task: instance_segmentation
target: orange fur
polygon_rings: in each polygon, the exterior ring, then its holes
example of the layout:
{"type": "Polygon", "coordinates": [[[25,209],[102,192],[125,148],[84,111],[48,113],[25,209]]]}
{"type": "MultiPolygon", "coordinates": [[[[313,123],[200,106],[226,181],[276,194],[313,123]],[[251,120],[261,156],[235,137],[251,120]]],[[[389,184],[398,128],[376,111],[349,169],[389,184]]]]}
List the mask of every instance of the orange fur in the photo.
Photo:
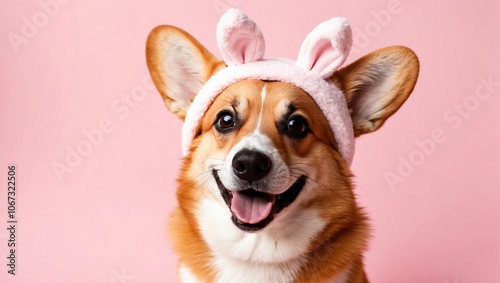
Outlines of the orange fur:
{"type": "MultiPolygon", "coordinates": [[[[178,180],[179,186],[177,193],[178,202],[184,204],[177,207],[172,213],[169,221],[168,232],[173,242],[172,244],[174,249],[179,256],[179,263],[186,263],[190,267],[200,280],[204,282],[214,282],[215,276],[214,271],[210,268],[211,251],[203,240],[191,208],[196,207],[199,196],[195,190],[198,185],[194,182],[185,181],[190,178],[184,176],[188,173],[184,169],[178,180]]],[[[190,162],[189,158],[185,158],[184,165],[190,162]]]]}

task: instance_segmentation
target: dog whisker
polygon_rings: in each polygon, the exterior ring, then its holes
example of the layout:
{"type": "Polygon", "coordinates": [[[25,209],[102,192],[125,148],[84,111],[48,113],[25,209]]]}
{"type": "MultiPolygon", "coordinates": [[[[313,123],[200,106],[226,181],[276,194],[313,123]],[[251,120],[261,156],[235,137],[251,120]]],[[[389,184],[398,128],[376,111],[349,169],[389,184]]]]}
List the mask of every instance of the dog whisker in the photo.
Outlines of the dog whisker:
{"type": "MultiPolygon", "coordinates": [[[[316,190],[317,189],[332,190],[332,184],[325,184],[313,178],[309,177],[308,176],[308,180],[312,182],[318,186],[312,186],[312,188],[316,190]]],[[[302,175],[307,175],[307,172],[304,170],[295,166],[290,166],[291,168],[291,175],[295,178],[297,178],[302,175]],[[294,170],[299,171],[301,174],[296,175],[292,173],[294,170]]],[[[334,193],[345,201],[349,203],[350,199],[343,195],[340,191],[333,189],[334,193]]],[[[300,165],[308,165],[304,163],[300,165]]]]}

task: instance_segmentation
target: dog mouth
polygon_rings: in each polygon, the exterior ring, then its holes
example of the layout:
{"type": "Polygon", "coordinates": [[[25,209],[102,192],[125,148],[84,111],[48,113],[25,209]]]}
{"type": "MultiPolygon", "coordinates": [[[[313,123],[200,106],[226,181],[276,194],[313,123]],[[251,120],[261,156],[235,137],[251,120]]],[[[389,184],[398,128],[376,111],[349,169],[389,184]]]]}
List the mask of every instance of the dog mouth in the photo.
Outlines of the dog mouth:
{"type": "Polygon", "coordinates": [[[232,213],[231,219],[237,227],[244,231],[254,232],[264,228],[273,221],[277,214],[290,205],[297,197],[305,185],[307,177],[304,175],[300,176],[286,191],[280,194],[272,194],[258,191],[251,188],[239,191],[232,191],[227,189],[220,180],[217,170],[213,170],[212,172],[222,196],[222,197],[232,213]]]}

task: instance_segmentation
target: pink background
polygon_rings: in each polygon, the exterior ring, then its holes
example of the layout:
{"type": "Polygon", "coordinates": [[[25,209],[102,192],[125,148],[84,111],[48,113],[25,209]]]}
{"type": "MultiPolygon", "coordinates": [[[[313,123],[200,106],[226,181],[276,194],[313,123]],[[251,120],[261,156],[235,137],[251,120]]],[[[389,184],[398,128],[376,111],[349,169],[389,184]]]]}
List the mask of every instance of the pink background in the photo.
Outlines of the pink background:
{"type": "Polygon", "coordinates": [[[216,54],[214,31],[221,11],[229,7],[240,7],[261,26],[267,40],[267,56],[295,57],[306,34],[321,21],[339,15],[348,18],[353,28],[356,48],[349,61],[380,47],[397,44],[409,46],[419,55],[422,69],[415,91],[405,105],[380,131],[359,139],[352,169],[356,176],[356,192],[372,219],[374,236],[366,257],[367,270],[372,282],[438,282],[443,283],[500,282],[500,68],[500,2],[496,0],[482,1],[409,1],[404,0],[352,1],[300,1],[229,0],[179,1],[161,0],[139,1],[55,0],[34,1],[3,1],[0,5],[0,187],[0,282],[95,282],[138,283],[175,282],[176,257],[170,249],[164,230],[166,219],[174,204],[175,179],[180,165],[180,121],[166,110],[158,93],[151,86],[145,64],[144,45],[149,31],[158,24],[177,25],[190,32],[216,54]],[[17,164],[17,276],[7,275],[7,164],[17,164]],[[53,164],[65,165],[69,171],[58,177],[53,164]],[[81,152],[80,159],[70,155],[73,150],[81,152]]]}

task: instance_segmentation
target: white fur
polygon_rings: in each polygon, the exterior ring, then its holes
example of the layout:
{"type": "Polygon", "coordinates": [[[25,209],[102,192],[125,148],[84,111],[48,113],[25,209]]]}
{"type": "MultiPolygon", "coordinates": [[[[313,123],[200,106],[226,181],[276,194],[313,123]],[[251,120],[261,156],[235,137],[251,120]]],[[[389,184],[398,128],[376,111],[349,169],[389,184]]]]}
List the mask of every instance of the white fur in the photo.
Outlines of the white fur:
{"type": "Polygon", "coordinates": [[[221,199],[203,199],[196,213],[202,236],[213,252],[215,259],[213,266],[218,270],[216,282],[289,282],[303,262],[303,256],[308,250],[308,246],[312,238],[323,229],[325,224],[315,209],[302,209],[295,204],[293,209],[286,209],[280,213],[274,221],[262,231],[255,233],[248,233],[241,230],[232,223],[230,210],[221,199]]]}
{"type": "Polygon", "coordinates": [[[190,269],[183,265],[181,265],[179,266],[178,275],[178,281],[181,283],[196,283],[200,281],[192,274],[192,273],[190,269]]]}
{"type": "Polygon", "coordinates": [[[216,282],[223,283],[228,283],[232,282],[245,283],[265,282],[282,283],[291,282],[294,280],[294,276],[298,271],[301,264],[300,260],[295,261],[285,264],[250,264],[236,260],[220,257],[215,264],[219,271],[216,282]]]}
{"type": "Polygon", "coordinates": [[[260,132],[260,129],[262,118],[264,106],[264,102],[266,97],[266,93],[267,91],[266,86],[265,84],[262,88],[261,93],[261,105],[256,130],[260,132]]]}
{"type": "MultiPolygon", "coordinates": [[[[217,277],[219,283],[230,282],[247,282],[251,283],[258,282],[270,282],[274,283],[283,282],[290,282],[294,279],[293,276],[283,275],[282,271],[286,272],[292,270],[294,274],[298,270],[298,266],[274,265],[270,265],[264,266],[264,265],[252,267],[244,266],[241,262],[230,260],[225,262],[221,261],[218,263],[224,266],[220,268],[229,268],[233,271],[217,277]],[[259,270],[254,270],[256,268],[259,270]]],[[[179,277],[178,279],[180,283],[201,283],[201,281],[197,279],[187,267],[182,265],[179,270],[179,277]]],[[[326,283],[344,283],[348,281],[351,270],[351,268],[347,268],[336,277],[326,283]]]]}

